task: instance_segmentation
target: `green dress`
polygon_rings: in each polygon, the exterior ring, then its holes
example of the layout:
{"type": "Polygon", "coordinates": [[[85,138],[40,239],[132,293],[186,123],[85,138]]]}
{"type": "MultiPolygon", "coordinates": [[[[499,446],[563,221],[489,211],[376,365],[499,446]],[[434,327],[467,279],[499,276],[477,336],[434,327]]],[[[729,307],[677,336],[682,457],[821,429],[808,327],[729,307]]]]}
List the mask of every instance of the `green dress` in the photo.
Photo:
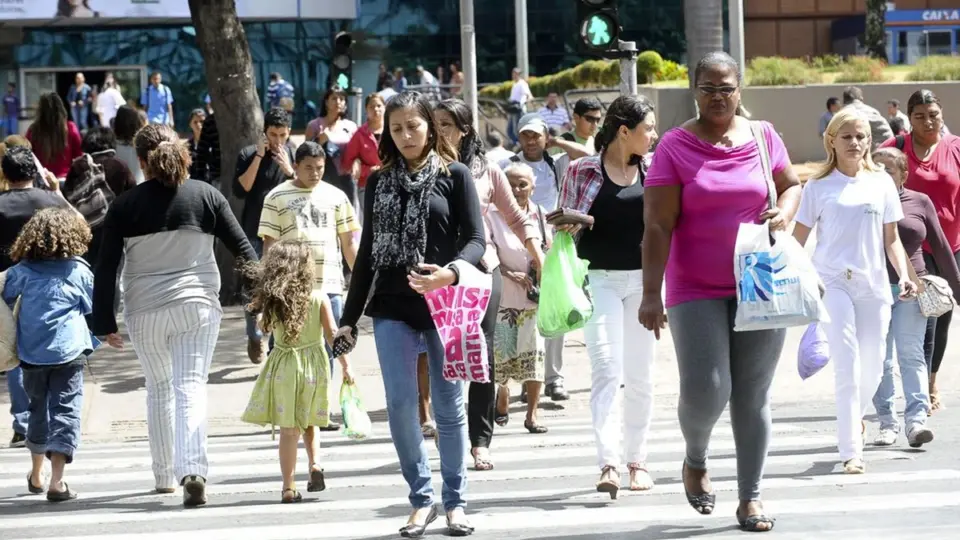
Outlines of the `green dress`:
{"type": "Polygon", "coordinates": [[[323,293],[314,292],[311,299],[311,309],[297,342],[288,343],[283,325],[277,324],[273,330],[275,344],[257,380],[246,409],[242,416],[244,422],[260,425],[273,425],[282,428],[297,428],[301,430],[311,426],[326,427],[329,422],[329,364],[325,346],[321,317],[323,293]]]}

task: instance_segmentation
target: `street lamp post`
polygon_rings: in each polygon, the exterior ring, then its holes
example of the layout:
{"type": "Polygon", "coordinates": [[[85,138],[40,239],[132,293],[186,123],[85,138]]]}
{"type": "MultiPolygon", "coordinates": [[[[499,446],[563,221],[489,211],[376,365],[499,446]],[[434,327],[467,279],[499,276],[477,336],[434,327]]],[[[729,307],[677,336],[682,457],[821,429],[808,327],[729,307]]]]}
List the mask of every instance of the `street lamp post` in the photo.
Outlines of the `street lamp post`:
{"type": "Polygon", "coordinates": [[[474,19],[474,7],[473,0],[460,0],[461,45],[462,55],[461,63],[464,78],[463,97],[472,114],[475,129],[479,131],[478,94],[476,45],[474,19]]]}

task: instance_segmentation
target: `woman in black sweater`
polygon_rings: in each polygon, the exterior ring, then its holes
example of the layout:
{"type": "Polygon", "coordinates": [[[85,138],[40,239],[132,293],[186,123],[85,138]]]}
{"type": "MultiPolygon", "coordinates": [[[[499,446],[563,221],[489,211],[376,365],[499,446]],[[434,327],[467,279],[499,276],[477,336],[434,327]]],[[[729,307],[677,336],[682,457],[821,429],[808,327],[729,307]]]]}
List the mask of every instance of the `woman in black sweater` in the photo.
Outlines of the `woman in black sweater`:
{"type": "Polygon", "coordinates": [[[462,382],[448,381],[443,377],[444,349],[422,294],[457,282],[458,274],[452,262],[459,260],[477,266],[485,250],[482,218],[477,193],[470,171],[455,160],[455,150],[438,134],[429,100],[417,92],[403,92],[389,102],[384,117],[389,136],[382,137],[379,150],[383,168],[370,176],[365,194],[365,213],[369,221],[363,230],[355,267],[338,334],[354,342],[353,331],[366,305],[366,314],[373,318],[375,339],[385,388],[390,429],[404,477],[410,487],[409,499],[414,509],[406,525],[400,531],[403,537],[419,537],[437,516],[426,448],[419,424],[416,365],[421,339],[427,344],[432,398],[436,418],[443,485],[443,502],[449,534],[462,537],[474,532],[464,516],[465,468],[467,429],[462,382]],[[373,298],[366,302],[376,274],[373,298]]]}

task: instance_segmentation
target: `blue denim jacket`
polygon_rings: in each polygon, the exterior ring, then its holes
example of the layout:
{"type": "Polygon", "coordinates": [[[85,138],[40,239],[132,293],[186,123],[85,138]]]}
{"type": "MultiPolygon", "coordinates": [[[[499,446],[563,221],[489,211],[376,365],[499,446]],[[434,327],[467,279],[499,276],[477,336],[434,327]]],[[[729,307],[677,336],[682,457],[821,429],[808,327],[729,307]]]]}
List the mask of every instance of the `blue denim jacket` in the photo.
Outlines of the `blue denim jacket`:
{"type": "Polygon", "coordinates": [[[67,363],[92,352],[95,348],[84,316],[92,312],[93,275],[89,265],[79,258],[46,261],[23,261],[7,270],[6,282],[2,294],[3,301],[12,309],[18,297],[22,297],[17,327],[17,353],[22,362],[35,365],[53,365],[67,363]]]}

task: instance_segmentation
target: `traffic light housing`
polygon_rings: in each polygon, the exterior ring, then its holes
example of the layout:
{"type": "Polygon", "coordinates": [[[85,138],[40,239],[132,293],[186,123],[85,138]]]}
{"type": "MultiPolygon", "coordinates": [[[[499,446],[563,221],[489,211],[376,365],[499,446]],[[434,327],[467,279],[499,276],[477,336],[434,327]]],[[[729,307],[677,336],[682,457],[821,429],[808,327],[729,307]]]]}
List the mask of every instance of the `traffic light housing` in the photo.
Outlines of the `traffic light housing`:
{"type": "Polygon", "coordinates": [[[352,49],[354,42],[352,35],[348,32],[340,32],[335,35],[334,40],[333,55],[331,61],[331,75],[332,83],[347,91],[353,87],[352,72],[353,59],[352,56],[352,49]]]}
{"type": "Polygon", "coordinates": [[[618,49],[619,36],[621,31],[616,0],[578,0],[578,29],[580,42],[586,52],[607,57],[614,57],[618,49]]]}

